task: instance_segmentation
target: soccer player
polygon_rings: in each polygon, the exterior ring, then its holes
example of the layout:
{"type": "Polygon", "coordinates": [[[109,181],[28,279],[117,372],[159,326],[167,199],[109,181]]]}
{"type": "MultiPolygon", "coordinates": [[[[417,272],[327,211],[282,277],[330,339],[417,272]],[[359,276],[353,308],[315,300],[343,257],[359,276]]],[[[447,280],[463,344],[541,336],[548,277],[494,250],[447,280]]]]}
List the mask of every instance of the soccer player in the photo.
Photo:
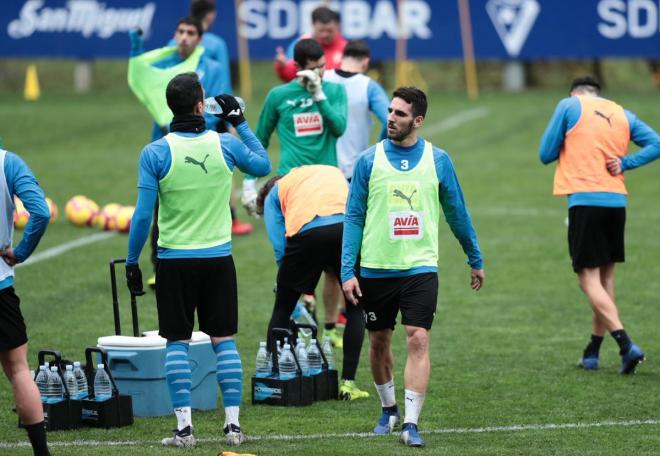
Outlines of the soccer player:
{"type": "MultiPolygon", "coordinates": [[[[258,213],[264,215],[267,231],[275,253],[275,259],[279,267],[277,278],[276,298],[268,330],[269,335],[272,328],[286,328],[300,295],[313,293],[323,270],[327,270],[338,285],[341,261],[342,227],[348,190],[347,182],[338,168],[324,165],[309,165],[292,169],[287,175],[270,179],[260,190],[258,200],[258,213]]],[[[368,397],[368,393],[359,389],[354,382],[363,340],[365,324],[361,304],[347,306],[347,321],[343,336],[343,365],[339,395],[341,399],[350,400],[368,397]]]]}
{"type": "Polygon", "coordinates": [[[335,11],[325,6],[321,6],[312,11],[312,35],[306,34],[290,44],[286,52],[280,46],[276,50],[276,55],[274,63],[274,67],[277,74],[283,82],[288,82],[296,78],[297,69],[294,54],[294,48],[298,41],[302,39],[313,39],[319,43],[323,50],[325,57],[325,69],[334,69],[339,67],[342,54],[347,42],[341,34],[340,27],[340,15],[335,11]]]}
{"type": "Polygon", "coordinates": [[[188,343],[192,333],[196,309],[200,330],[210,335],[217,358],[217,378],[222,394],[225,410],[224,432],[229,445],[239,445],[245,440],[239,422],[239,409],[242,392],[242,365],[234,340],[237,329],[237,287],[235,269],[231,252],[231,220],[229,208],[232,174],[235,167],[257,176],[267,175],[272,169],[266,152],[251,131],[235,98],[229,95],[218,95],[216,99],[223,109],[222,118],[236,128],[242,140],[227,133],[221,134],[206,128],[203,113],[204,92],[196,73],[185,73],[175,77],[167,86],[167,101],[174,115],[168,135],[146,146],[140,155],[138,179],[138,198],[130,229],[126,273],[128,289],[135,295],[143,294],[142,277],[138,263],[139,256],[147,237],[156,199],[160,200],[156,297],[160,335],[167,339],[165,368],[168,387],[177,421],[177,428],[173,437],[162,439],[163,446],[190,447],[196,445],[192,432],[190,387],[191,373],[188,362],[188,343]]]}
{"type": "Polygon", "coordinates": [[[21,421],[25,426],[35,456],[49,456],[43,412],[40,393],[30,373],[27,358],[27,335],[25,323],[20,308],[20,301],[14,290],[14,266],[25,261],[36,248],[48,225],[50,216],[44,193],[30,169],[20,157],[10,152],[0,149],[0,169],[3,176],[0,180],[1,194],[0,205],[3,216],[0,222],[0,240],[3,247],[0,253],[4,261],[0,261],[0,362],[7,377],[11,383],[17,412],[21,421]],[[30,215],[20,243],[13,249],[13,230],[14,194],[20,198],[30,215]]]}
{"type": "Polygon", "coordinates": [[[588,369],[597,369],[599,365],[599,350],[606,331],[617,341],[622,361],[620,374],[631,374],[644,358],[644,353],[630,338],[621,322],[615,300],[614,284],[615,264],[624,261],[624,231],[626,212],[627,192],[622,171],[638,167],[660,157],[660,140],[657,133],[633,114],[611,100],[600,97],[600,85],[596,79],[588,76],[575,79],[570,87],[570,96],[560,101],[541,140],[539,155],[541,163],[548,164],[558,160],[554,181],[554,195],[567,196],[569,217],[568,242],[573,269],[577,275],[580,288],[585,294],[592,308],[592,335],[578,366],[588,369]],[[626,156],[630,140],[642,148],[637,154],[626,156]]]}
{"type": "Polygon", "coordinates": [[[393,432],[399,420],[393,377],[393,356],[391,350],[391,339],[399,310],[406,335],[408,355],[404,373],[405,395],[405,416],[400,439],[407,446],[420,447],[426,444],[418,435],[417,425],[430,378],[429,334],[436,312],[438,283],[437,269],[438,255],[438,227],[441,208],[450,227],[468,257],[472,290],[480,290],[484,280],[484,273],[479,245],[452,162],[448,154],[417,135],[425,119],[427,110],[427,96],[418,88],[405,87],[395,90],[389,107],[387,139],[365,151],[357,161],[351,185],[344,225],[341,278],[344,292],[349,303],[363,303],[370,344],[369,356],[373,376],[382,407],[382,414],[374,430],[378,435],[393,432]],[[355,269],[358,253],[360,260],[358,277],[355,269]]]}
{"type": "Polygon", "coordinates": [[[366,42],[358,40],[349,42],[344,49],[339,68],[325,72],[324,80],[341,84],[346,88],[348,104],[348,118],[346,132],[337,140],[337,159],[339,167],[348,180],[352,177],[354,164],[359,154],[368,148],[371,129],[373,123],[371,117],[372,113],[377,117],[382,126],[380,136],[381,140],[386,138],[386,129],[389,100],[387,95],[379,83],[364,74],[368,70],[370,58],[370,49],[366,42]]]}

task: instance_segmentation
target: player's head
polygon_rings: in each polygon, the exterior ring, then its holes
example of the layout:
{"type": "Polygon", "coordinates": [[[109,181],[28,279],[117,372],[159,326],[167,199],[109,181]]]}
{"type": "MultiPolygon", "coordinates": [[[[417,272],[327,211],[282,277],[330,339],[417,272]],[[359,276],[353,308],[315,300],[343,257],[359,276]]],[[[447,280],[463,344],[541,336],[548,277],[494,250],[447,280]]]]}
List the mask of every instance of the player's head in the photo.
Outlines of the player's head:
{"type": "Polygon", "coordinates": [[[367,71],[369,64],[371,51],[367,43],[361,40],[354,40],[347,43],[347,44],[343,52],[341,66],[343,70],[363,73],[367,71]]]}
{"type": "Polygon", "coordinates": [[[168,106],[174,115],[187,115],[192,114],[199,115],[203,115],[203,104],[204,92],[198,76],[193,72],[178,74],[168,84],[166,90],[166,97],[168,106]]]}
{"type": "Polygon", "coordinates": [[[208,30],[216,19],[217,11],[215,0],[192,0],[190,7],[190,16],[197,18],[202,24],[204,31],[208,30]]]}
{"type": "Polygon", "coordinates": [[[412,135],[416,135],[416,130],[422,126],[427,110],[427,98],[424,92],[417,88],[413,87],[400,87],[393,92],[393,97],[388,110],[388,115],[387,134],[389,139],[399,142],[404,140],[412,135]]]}
{"type": "Polygon", "coordinates": [[[321,6],[313,10],[312,15],[313,36],[315,40],[324,45],[330,45],[336,38],[340,31],[340,17],[339,13],[325,6],[321,6]]]}
{"type": "Polygon", "coordinates": [[[601,90],[601,86],[597,79],[589,75],[575,78],[571,85],[569,92],[571,96],[578,95],[591,95],[595,96],[599,95],[601,90]]]}
{"type": "Polygon", "coordinates": [[[178,21],[175,33],[175,39],[178,52],[182,58],[186,58],[192,54],[199,43],[203,34],[203,27],[200,20],[191,16],[182,18],[178,21]]]}
{"type": "Polygon", "coordinates": [[[263,215],[264,211],[264,204],[265,200],[272,189],[278,180],[279,180],[284,176],[274,176],[265,183],[260,189],[258,193],[256,203],[257,207],[256,212],[259,215],[263,215]]]}
{"type": "Polygon", "coordinates": [[[296,44],[294,48],[294,60],[298,70],[305,70],[307,69],[318,70],[322,77],[325,66],[325,57],[324,52],[320,45],[313,39],[301,39],[296,44]]]}

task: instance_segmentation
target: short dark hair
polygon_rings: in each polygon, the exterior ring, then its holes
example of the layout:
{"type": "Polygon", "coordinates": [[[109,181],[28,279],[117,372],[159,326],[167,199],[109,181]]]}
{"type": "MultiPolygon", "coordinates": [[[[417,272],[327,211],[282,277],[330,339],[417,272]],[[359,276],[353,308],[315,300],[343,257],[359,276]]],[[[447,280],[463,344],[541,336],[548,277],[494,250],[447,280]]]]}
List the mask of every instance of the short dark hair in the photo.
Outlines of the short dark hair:
{"type": "Polygon", "coordinates": [[[306,65],[308,61],[315,61],[320,59],[324,54],[322,47],[313,39],[301,39],[296,44],[294,48],[294,61],[302,67],[306,65]]]}
{"type": "Polygon", "coordinates": [[[426,94],[421,90],[415,87],[399,87],[393,93],[393,98],[400,98],[408,103],[412,104],[412,111],[413,117],[421,116],[425,117],[427,112],[428,104],[426,94]]]}
{"type": "Polygon", "coordinates": [[[599,94],[601,90],[601,85],[598,80],[594,77],[590,75],[586,75],[574,79],[571,84],[570,88],[569,93],[579,88],[583,88],[590,91],[593,91],[597,94],[599,94]]]}
{"type": "Polygon", "coordinates": [[[271,178],[259,189],[256,202],[257,207],[255,212],[259,215],[263,215],[264,211],[264,206],[265,200],[270,192],[274,186],[283,176],[275,176],[271,178]]]}
{"type": "Polygon", "coordinates": [[[183,24],[190,25],[194,26],[196,29],[200,37],[202,36],[204,32],[202,23],[200,19],[196,17],[192,16],[188,16],[181,18],[177,23],[176,28],[178,29],[179,25],[183,24]]]}
{"type": "Polygon", "coordinates": [[[197,74],[193,72],[178,74],[168,84],[166,90],[166,97],[168,106],[174,115],[182,115],[192,113],[194,106],[201,101],[203,101],[203,90],[197,74]]]}
{"type": "Polygon", "coordinates": [[[190,15],[201,20],[209,13],[217,11],[215,0],[192,0],[190,7],[190,15]]]}
{"type": "Polygon", "coordinates": [[[343,56],[358,59],[365,59],[370,57],[371,53],[370,49],[368,45],[365,41],[359,40],[355,40],[348,42],[343,52],[343,56]]]}
{"type": "Polygon", "coordinates": [[[325,24],[332,22],[340,23],[340,14],[336,11],[324,6],[321,6],[313,10],[311,17],[312,19],[312,23],[316,23],[319,22],[325,24]]]}

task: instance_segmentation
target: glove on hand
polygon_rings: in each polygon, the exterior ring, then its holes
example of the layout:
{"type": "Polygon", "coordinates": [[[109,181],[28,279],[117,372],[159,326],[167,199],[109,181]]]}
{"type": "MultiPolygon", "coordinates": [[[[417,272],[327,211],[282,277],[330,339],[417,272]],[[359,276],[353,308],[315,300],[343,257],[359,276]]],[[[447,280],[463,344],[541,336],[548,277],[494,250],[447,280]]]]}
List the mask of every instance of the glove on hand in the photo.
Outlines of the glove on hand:
{"type": "Polygon", "coordinates": [[[126,265],[126,274],[127,286],[132,295],[141,296],[145,294],[143,287],[142,274],[138,264],[133,265],[126,265]]]}
{"type": "Polygon", "coordinates": [[[214,97],[222,109],[222,113],[215,116],[218,117],[230,123],[235,128],[245,121],[243,110],[234,96],[225,94],[222,94],[214,97]]]}
{"type": "Polygon", "coordinates": [[[296,73],[301,82],[312,97],[314,101],[318,102],[327,99],[322,89],[322,80],[319,74],[316,70],[303,70],[296,73]]]}
{"type": "Polygon", "coordinates": [[[257,198],[256,179],[245,179],[243,182],[241,201],[248,214],[254,216],[258,218],[257,209],[257,198]]]}

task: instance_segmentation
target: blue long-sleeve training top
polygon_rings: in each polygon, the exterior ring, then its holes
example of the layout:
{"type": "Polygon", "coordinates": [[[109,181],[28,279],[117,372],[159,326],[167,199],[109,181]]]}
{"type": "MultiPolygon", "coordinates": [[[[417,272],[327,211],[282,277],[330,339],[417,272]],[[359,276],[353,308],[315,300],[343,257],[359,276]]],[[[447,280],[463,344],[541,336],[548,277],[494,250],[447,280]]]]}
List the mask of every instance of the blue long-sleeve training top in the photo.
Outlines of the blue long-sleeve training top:
{"type": "MultiPolygon", "coordinates": [[[[439,198],[445,218],[453,233],[460,243],[468,258],[468,264],[474,269],[483,269],[483,263],[480,249],[470,215],[465,205],[463,194],[452,162],[448,154],[443,150],[433,147],[434,162],[439,183],[439,198]]],[[[354,277],[357,257],[361,247],[364,226],[366,215],[369,183],[374,161],[376,146],[372,146],[361,155],[356,164],[350,187],[344,223],[341,278],[342,282],[354,277]]],[[[385,156],[395,169],[409,170],[417,166],[423,154],[425,141],[420,137],[416,144],[410,147],[400,147],[386,139],[384,143],[385,156]]],[[[368,278],[404,277],[429,272],[437,272],[437,267],[424,266],[403,270],[395,270],[360,267],[360,276],[368,278]]]]}
{"type": "MultiPolygon", "coordinates": [[[[50,219],[50,215],[43,191],[40,187],[33,173],[24,161],[16,154],[7,151],[4,162],[4,172],[8,190],[11,195],[16,195],[20,198],[30,215],[28,222],[23,231],[22,239],[14,249],[14,254],[18,263],[22,263],[32,254],[46,230],[50,219]]],[[[0,290],[13,285],[14,277],[9,277],[0,282],[0,290]]]]}
{"type": "MultiPolygon", "coordinates": [[[[558,104],[541,140],[539,151],[539,158],[543,164],[549,164],[558,159],[566,135],[577,123],[581,116],[581,104],[578,97],[572,96],[561,100],[558,104]]],[[[629,124],[631,141],[641,148],[638,152],[621,158],[621,166],[623,171],[630,170],[644,165],[660,157],[660,138],[656,132],[633,113],[624,109],[629,124]]],[[[627,200],[626,195],[608,192],[584,192],[568,195],[568,207],[580,205],[610,207],[625,207],[627,200]]]]}
{"type": "MultiPolygon", "coordinates": [[[[286,234],[285,217],[282,211],[279,195],[279,187],[277,182],[268,194],[264,202],[264,220],[268,236],[273,248],[276,262],[279,266],[285,253],[286,243],[286,234]]],[[[344,222],[344,214],[336,214],[327,216],[317,216],[309,222],[302,226],[298,233],[304,232],[314,228],[340,223],[344,222]]]]}
{"type": "MultiPolygon", "coordinates": [[[[166,139],[162,138],[145,146],[140,156],[138,176],[138,197],[135,211],[131,223],[127,264],[137,264],[142,249],[148,237],[154,208],[158,195],[160,180],[167,175],[171,165],[171,151],[166,139]]],[[[221,134],[221,147],[224,159],[231,172],[236,166],[243,172],[260,177],[271,173],[271,165],[266,151],[249,127],[246,121],[237,127],[241,140],[227,133],[221,134]]],[[[158,248],[158,258],[206,258],[227,256],[231,255],[231,241],[214,247],[199,249],[178,249],[158,248]]],[[[181,136],[194,137],[205,133],[174,132],[181,136]]]]}

